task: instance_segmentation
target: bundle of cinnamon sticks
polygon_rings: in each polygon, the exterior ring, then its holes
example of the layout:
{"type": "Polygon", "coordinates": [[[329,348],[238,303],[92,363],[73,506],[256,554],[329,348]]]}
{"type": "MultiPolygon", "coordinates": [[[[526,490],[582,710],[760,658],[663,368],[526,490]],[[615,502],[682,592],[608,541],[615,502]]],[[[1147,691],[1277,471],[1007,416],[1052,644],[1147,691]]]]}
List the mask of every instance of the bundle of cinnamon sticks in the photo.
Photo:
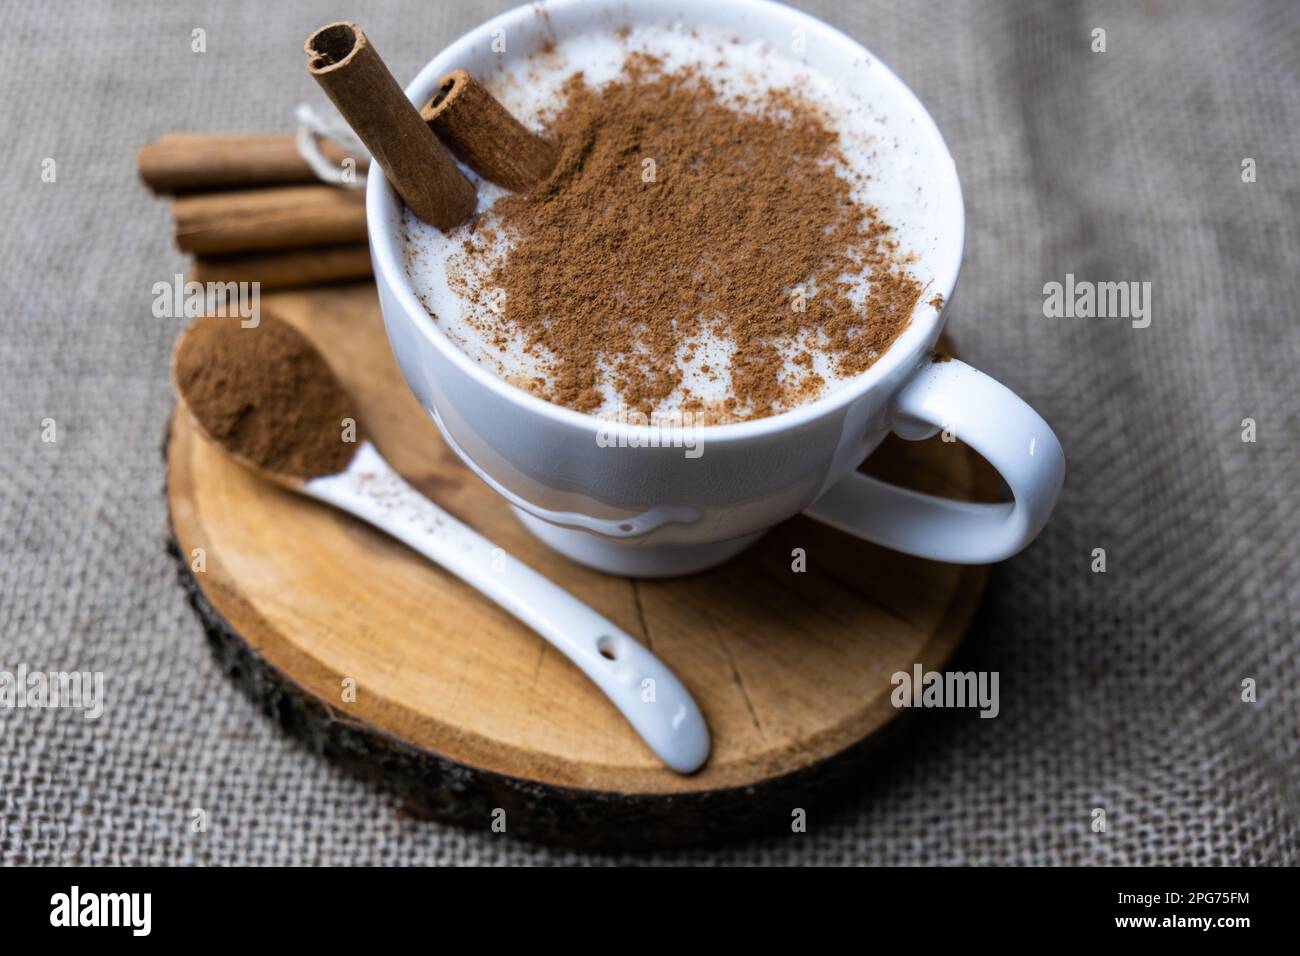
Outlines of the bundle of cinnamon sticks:
{"type": "MultiPolygon", "coordinates": [[[[137,158],[141,179],[155,194],[172,196],[176,246],[195,257],[189,277],[196,281],[258,281],[269,289],[365,278],[372,274],[366,239],[363,190],[321,183],[307,161],[300,157],[293,134],[168,133],[143,146],[137,158]]],[[[354,170],[362,180],[369,163],[326,142],[321,151],[342,169],[354,170]]]]}
{"type": "MultiPolygon", "coordinates": [[[[143,146],[137,160],[142,181],[157,194],[173,196],[175,239],[180,250],[195,255],[190,278],[200,282],[256,281],[269,289],[365,278],[371,274],[362,189],[322,183],[290,134],[171,133],[143,146]]],[[[474,214],[477,200],[474,187],[453,159],[453,155],[477,174],[512,190],[523,190],[547,175],[557,162],[556,146],[526,129],[483,86],[463,71],[450,72],[421,111],[412,106],[358,25],[347,20],[324,26],[307,39],[308,71],[328,95],[413,212],[436,227],[449,230],[474,214]]],[[[369,163],[325,141],[320,148],[327,160],[360,179],[369,163]]]]}

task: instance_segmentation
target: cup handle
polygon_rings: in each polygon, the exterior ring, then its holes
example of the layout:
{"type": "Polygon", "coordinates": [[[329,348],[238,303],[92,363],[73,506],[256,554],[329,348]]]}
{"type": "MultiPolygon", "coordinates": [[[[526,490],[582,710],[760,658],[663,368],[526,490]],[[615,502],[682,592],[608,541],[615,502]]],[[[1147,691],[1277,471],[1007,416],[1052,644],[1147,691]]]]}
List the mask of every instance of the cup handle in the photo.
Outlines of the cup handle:
{"type": "Polygon", "coordinates": [[[1065,464],[1060,442],[1041,416],[1006,386],[957,359],[922,364],[895,396],[889,421],[894,432],[909,440],[922,440],[944,430],[978,451],[998,470],[1011,490],[1014,501],[994,504],[964,502],[911,491],[855,472],[836,483],[804,511],[810,517],[853,535],[902,552],[935,560],[965,564],[985,564],[1009,558],[1029,544],[1043,528],[1058,498],[1064,480],[1065,464]]]}

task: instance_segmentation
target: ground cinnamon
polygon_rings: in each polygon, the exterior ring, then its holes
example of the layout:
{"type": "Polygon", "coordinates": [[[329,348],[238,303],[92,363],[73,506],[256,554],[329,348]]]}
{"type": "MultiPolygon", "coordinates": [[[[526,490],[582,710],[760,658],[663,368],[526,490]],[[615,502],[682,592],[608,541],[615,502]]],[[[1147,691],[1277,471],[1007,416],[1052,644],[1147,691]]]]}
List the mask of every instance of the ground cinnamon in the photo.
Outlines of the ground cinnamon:
{"type": "Polygon", "coordinates": [[[549,377],[528,386],[542,397],[579,410],[595,411],[603,401],[600,384],[608,380],[626,405],[650,417],[671,397],[710,420],[743,420],[771,414],[817,395],[825,384],[815,373],[808,349],[790,351],[790,342],[810,338],[833,359],[837,375],[854,375],[870,366],[906,326],[923,289],[899,253],[889,225],[853,198],[836,132],[814,107],[792,92],[772,91],[735,107],[723,103],[707,78],[692,68],[667,73],[657,58],[633,52],[619,79],[595,90],[578,73],[564,86],[565,100],[545,132],[562,146],[554,173],[527,193],[502,197],[493,209],[500,219],[478,227],[507,229],[514,243],[504,259],[490,262],[492,244],[470,236],[464,245],[466,265],[483,277],[470,310],[471,319],[498,343],[522,333],[531,352],[548,362],[549,377]],[[704,369],[711,375],[730,374],[729,397],[717,408],[683,391],[679,354],[706,329],[735,345],[729,372],[704,369]],[[871,281],[865,303],[852,301],[843,275],[865,273],[871,281]],[[500,312],[488,304],[497,287],[507,292],[500,312]]]}
{"type": "Polygon", "coordinates": [[[361,440],[356,407],[319,352],[291,325],[264,312],[257,327],[244,328],[238,318],[208,316],[196,320],[179,341],[173,360],[173,379],[188,408],[205,432],[225,449],[272,473],[304,479],[343,471],[361,440]]]}

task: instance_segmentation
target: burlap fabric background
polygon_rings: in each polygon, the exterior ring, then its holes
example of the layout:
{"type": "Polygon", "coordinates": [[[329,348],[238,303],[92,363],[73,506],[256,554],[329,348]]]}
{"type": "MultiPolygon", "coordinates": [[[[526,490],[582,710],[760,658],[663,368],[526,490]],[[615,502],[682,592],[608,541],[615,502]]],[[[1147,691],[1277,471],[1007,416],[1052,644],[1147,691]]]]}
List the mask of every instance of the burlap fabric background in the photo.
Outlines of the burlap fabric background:
{"type": "MultiPolygon", "coordinates": [[[[1300,299],[1300,7],[1294,3],[808,3],[814,12],[863,41],[915,88],[943,128],[963,178],[968,212],[966,263],[949,325],[966,357],[1021,392],[1058,430],[1070,464],[1068,482],[1053,522],[1034,547],[996,570],[964,663],[1001,672],[1002,714],[989,722],[964,713],[926,713],[911,748],[878,770],[837,814],[812,818],[808,832],[663,859],[739,863],[1294,863],[1300,860],[1300,745],[1297,741],[1300,631],[1300,345],[1296,304],[1300,299]],[[1150,281],[1153,324],[1043,318],[1043,284],[1069,273],[1092,280],[1150,281]],[[1090,572],[1092,549],[1106,548],[1108,573],[1090,572]],[[1257,160],[1258,182],[1242,183],[1242,158],[1257,160]],[[1258,681],[1258,702],[1240,701],[1245,677],[1258,681]],[[1106,53],[1089,50],[1094,27],[1107,30],[1106,53]],[[1107,810],[1107,833],[1089,829],[1095,807],[1107,810]],[[1257,421],[1258,442],[1242,442],[1242,419],[1257,421]]],[[[301,40],[318,23],[357,15],[403,80],[436,50],[504,4],[421,0],[404,3],[166,3],[14,4],[8,11],[0,74],[5,175],[0,180],[4,477],[0,490],[0,668],[105,670],[108,709],[97,723],[69,711],[0,711],[0,859],[28,863],[537,863],[618,858],[564,854],[400,817],[392,794],[339,773],[278,733],[216,670],[166,557],[159,445],[171,402],[165,368],[178,323],[151,316],[152,284],[184,267],[169,241],[169,212],[135,181],[135,148],[164,130],[287,128],[297,101],[325,102],[304,73],[301,40]],[[190,834],[188,809],[207,807],[208,832],[190,834]],[[208,53],[190,52],[193,28],[206,29],[208,53]],[[57,183],[40,182],[43,158],[56,159],[57,183]],[[40,441],[43,418],[57,420],[57,443],[40,441]]]]}

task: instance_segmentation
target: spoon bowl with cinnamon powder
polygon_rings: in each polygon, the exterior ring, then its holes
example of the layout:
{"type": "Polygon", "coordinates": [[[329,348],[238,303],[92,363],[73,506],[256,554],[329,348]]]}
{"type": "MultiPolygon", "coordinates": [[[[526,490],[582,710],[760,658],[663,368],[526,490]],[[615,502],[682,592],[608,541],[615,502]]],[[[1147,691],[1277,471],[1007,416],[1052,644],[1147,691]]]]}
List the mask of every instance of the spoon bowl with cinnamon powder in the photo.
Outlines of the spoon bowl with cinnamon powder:
{"type": "Polygon", "coordinates": [[[355,403],[316,348],[296,328],[265,313],[254,328],[242,327],[239,319],[211,316],[197,319],[182,335],[173,353],[172,376],[178,398],[201,435],[241,465],[282,486],[343,510],[392,536],[454,574],[524,622],[578,666],[607,696],[651,749],[673,770],[689,774],[704,764],[710,749],[709,733],[698,706],[673,672],[634,638],[576,598],[518,561],[500,562],[501,550],[412,488],[386,462],[360,430],[355,403]],[[656,687],[657,706],[647,706],[640,696],[644,680],[656,687]]]}
{"type": "Polygon", "coordinates": [[[212,316],[196,320],[179,339],[173,353],[172,378],[184,408],[204,436],[233,458],[264,477],[297,491],[312,479],[345,471],[365,437],[359,433],[356,405],[319,352],[292,325],[265,315],[256,328],[242,328],[238,321],[212,316]]]}

